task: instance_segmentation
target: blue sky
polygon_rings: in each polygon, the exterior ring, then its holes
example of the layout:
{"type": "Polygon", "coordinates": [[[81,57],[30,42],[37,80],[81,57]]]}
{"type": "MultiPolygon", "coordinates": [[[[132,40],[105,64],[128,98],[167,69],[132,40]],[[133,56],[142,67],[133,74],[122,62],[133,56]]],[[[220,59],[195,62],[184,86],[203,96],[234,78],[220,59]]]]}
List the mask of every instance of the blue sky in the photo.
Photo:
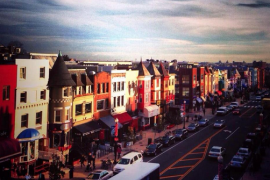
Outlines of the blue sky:
{"type": "Polygon", "coordinates": [[[28,52],[47,53],[53,53],[57,54],[59,50],[73,58],[84,60],[136,60],[153,58],[163,60],[194,61],[198,62],[205,61],[243,61],[250,62],[254,60],[261,60],[270,62],[270,4],[268,0],[255,1],[251,0],[82,0],[78,1],[72,0],[7,0],[0,0],[0,44],[6,45],[11,41],[17,40],[23,43],[24,47],[28,52]]]}

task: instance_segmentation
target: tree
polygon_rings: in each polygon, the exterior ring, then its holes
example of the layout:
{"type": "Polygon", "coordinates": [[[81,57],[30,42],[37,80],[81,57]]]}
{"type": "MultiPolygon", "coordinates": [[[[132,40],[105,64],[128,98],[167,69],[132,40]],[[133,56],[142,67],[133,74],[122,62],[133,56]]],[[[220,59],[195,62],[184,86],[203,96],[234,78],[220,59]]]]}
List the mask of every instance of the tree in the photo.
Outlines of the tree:
{"type": "Polygon", "coordinates": [[[65,173],[65,172],[60,169],[63,167],[62,161],[61,163],[60,158],[57,154],[53,154],[52,157],[52,163],[50,164],[49,171],[49,176],[50,180],[60,180],[62,175],[63,178],[65,173]]]}
{"type": "Polygon", "coordinates": [[[19,48],[21,48],[21,52],[24,53],[28,52],[23,48],[23,43],[20,43],[22,42],[15,40],[17,41],[10,41],[8,44],[8,46],[13,46],[19,48]]]}
{"type": "Polygon", "coordinates": [[[70,59],[68,55],[63,55],[64,62],[65,61],[70,61],[70,59]]]}

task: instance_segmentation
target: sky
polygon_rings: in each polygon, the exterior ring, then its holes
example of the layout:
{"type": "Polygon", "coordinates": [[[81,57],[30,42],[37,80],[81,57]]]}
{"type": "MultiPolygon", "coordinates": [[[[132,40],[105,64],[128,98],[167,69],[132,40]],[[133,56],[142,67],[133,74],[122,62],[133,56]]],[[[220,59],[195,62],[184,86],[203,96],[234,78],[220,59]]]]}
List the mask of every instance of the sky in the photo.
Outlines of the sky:
{"type": "Polygon", "coordinates": [[[252,0],[79,0],[0,0],[0,44],[7,46],[10,41],[20,41],[28,52],[57,54],[59,50],[65,55],[80,60],[129,60],[133,61],[143,59],[173,60],[195,62],[240,61],[251,62],[255,60],[270,62],[270,0],[252,0]]]}

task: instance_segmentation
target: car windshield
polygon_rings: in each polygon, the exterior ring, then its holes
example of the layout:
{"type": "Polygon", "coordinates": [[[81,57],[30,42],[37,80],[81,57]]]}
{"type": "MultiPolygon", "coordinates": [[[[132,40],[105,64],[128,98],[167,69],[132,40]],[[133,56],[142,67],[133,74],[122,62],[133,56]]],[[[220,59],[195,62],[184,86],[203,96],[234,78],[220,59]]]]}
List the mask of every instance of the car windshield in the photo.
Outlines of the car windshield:
{"type": "Polygon", "coordinates": [[[220,149],[213,148],[212,147],[211,152],[220,152],[220,149]]]}
{"type": "Polygon", "coordinates": [[[162,140],[168,140],[169,138],[169,136],[164,136],[163,135],[162,140]]]}
{"type": "Polygon", "coordinates": [[[237,162],[242,162],[242,159],[237,157],[235,157],[231,160],[237,162]]]}
{"type": "Polygon", "coordinates": [[[218,111],[225,111],[225,109],[223,109],[219,108],[218,111]]]}
{"type": "Polygon", "coordinates": [[[207,120],[203,119],[200,119],[199,122],[205,122],[207,120]]]}
{"type": "Polygon", "coordinates": [[[156,144],[149,144],[151,145],[147,146],[147,149],[155,149],[156,148],[156,144]]]}
{"type": "Polygon", "coordinates": [[[99,179],[100,174],[94,173],[90,173],[87,177],[87,179],[99,179]]]}
{"type": "Polygon", "coordinates": [[[131,160],[127,159],[121,158],[119,162],[117,163],[120,164],[125,164],[123,165],[129,164],[129,161],[131,160]]]}
{"type": "Polygon", "coordinates": [[[189,127],[195,127],[195,124],[190,124],[189,127]]]}
{"type": "Polygon", "coordinates": [[[235,111],[239,111],[239,109],[235,109],[235,111]]]}
{"type": "Polygon", "coordinates": [[[215,124],[216,123],[222,123],[222,120],[216,120],[215,124]]]}

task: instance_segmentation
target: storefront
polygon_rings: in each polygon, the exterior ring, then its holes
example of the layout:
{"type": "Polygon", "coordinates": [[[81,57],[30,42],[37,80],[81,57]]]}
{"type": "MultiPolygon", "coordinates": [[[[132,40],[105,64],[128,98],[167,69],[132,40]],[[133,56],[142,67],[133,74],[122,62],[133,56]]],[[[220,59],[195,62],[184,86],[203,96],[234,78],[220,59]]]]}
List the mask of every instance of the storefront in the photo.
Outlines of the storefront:
{"type": "MultiPolygon", "coordinates": [[[[103,127],[104,133],[104,140],[107,141],[111,141],[112,137],[114,137],[115,131],[114,133],[115,129],[115,118],[110,115],[103,117],[99,119],[102,129],[103,127]]],[[[122,137],[121,136],[123,132],[122,133],[122,129],[123,125],[119,122],[118,123],[118,136],[121,140],[122,137]]]]}
{"type": "Polygon", "coordinates": [[[117,118],[119,121],[123,126],[123,131],[124,133],[128,132],[128,128],[132,123],[133,120],[131,116],[126,112],[123,113],[115,114],[112,115],[115,120],[117,118]]]}
{"type": "Polygon", "coordinates": [[[152,105],[145,107],[143,111],[143,114],[144,116],[141,121],[141,125],[143,130],[150,126],[151,124],[151,119],[152,117],[152,122],[155,122],[155,119],[153,119],[157,117],[156,116],[160,114],[159,111],[159,106],[155,105],[152,105]]]}

